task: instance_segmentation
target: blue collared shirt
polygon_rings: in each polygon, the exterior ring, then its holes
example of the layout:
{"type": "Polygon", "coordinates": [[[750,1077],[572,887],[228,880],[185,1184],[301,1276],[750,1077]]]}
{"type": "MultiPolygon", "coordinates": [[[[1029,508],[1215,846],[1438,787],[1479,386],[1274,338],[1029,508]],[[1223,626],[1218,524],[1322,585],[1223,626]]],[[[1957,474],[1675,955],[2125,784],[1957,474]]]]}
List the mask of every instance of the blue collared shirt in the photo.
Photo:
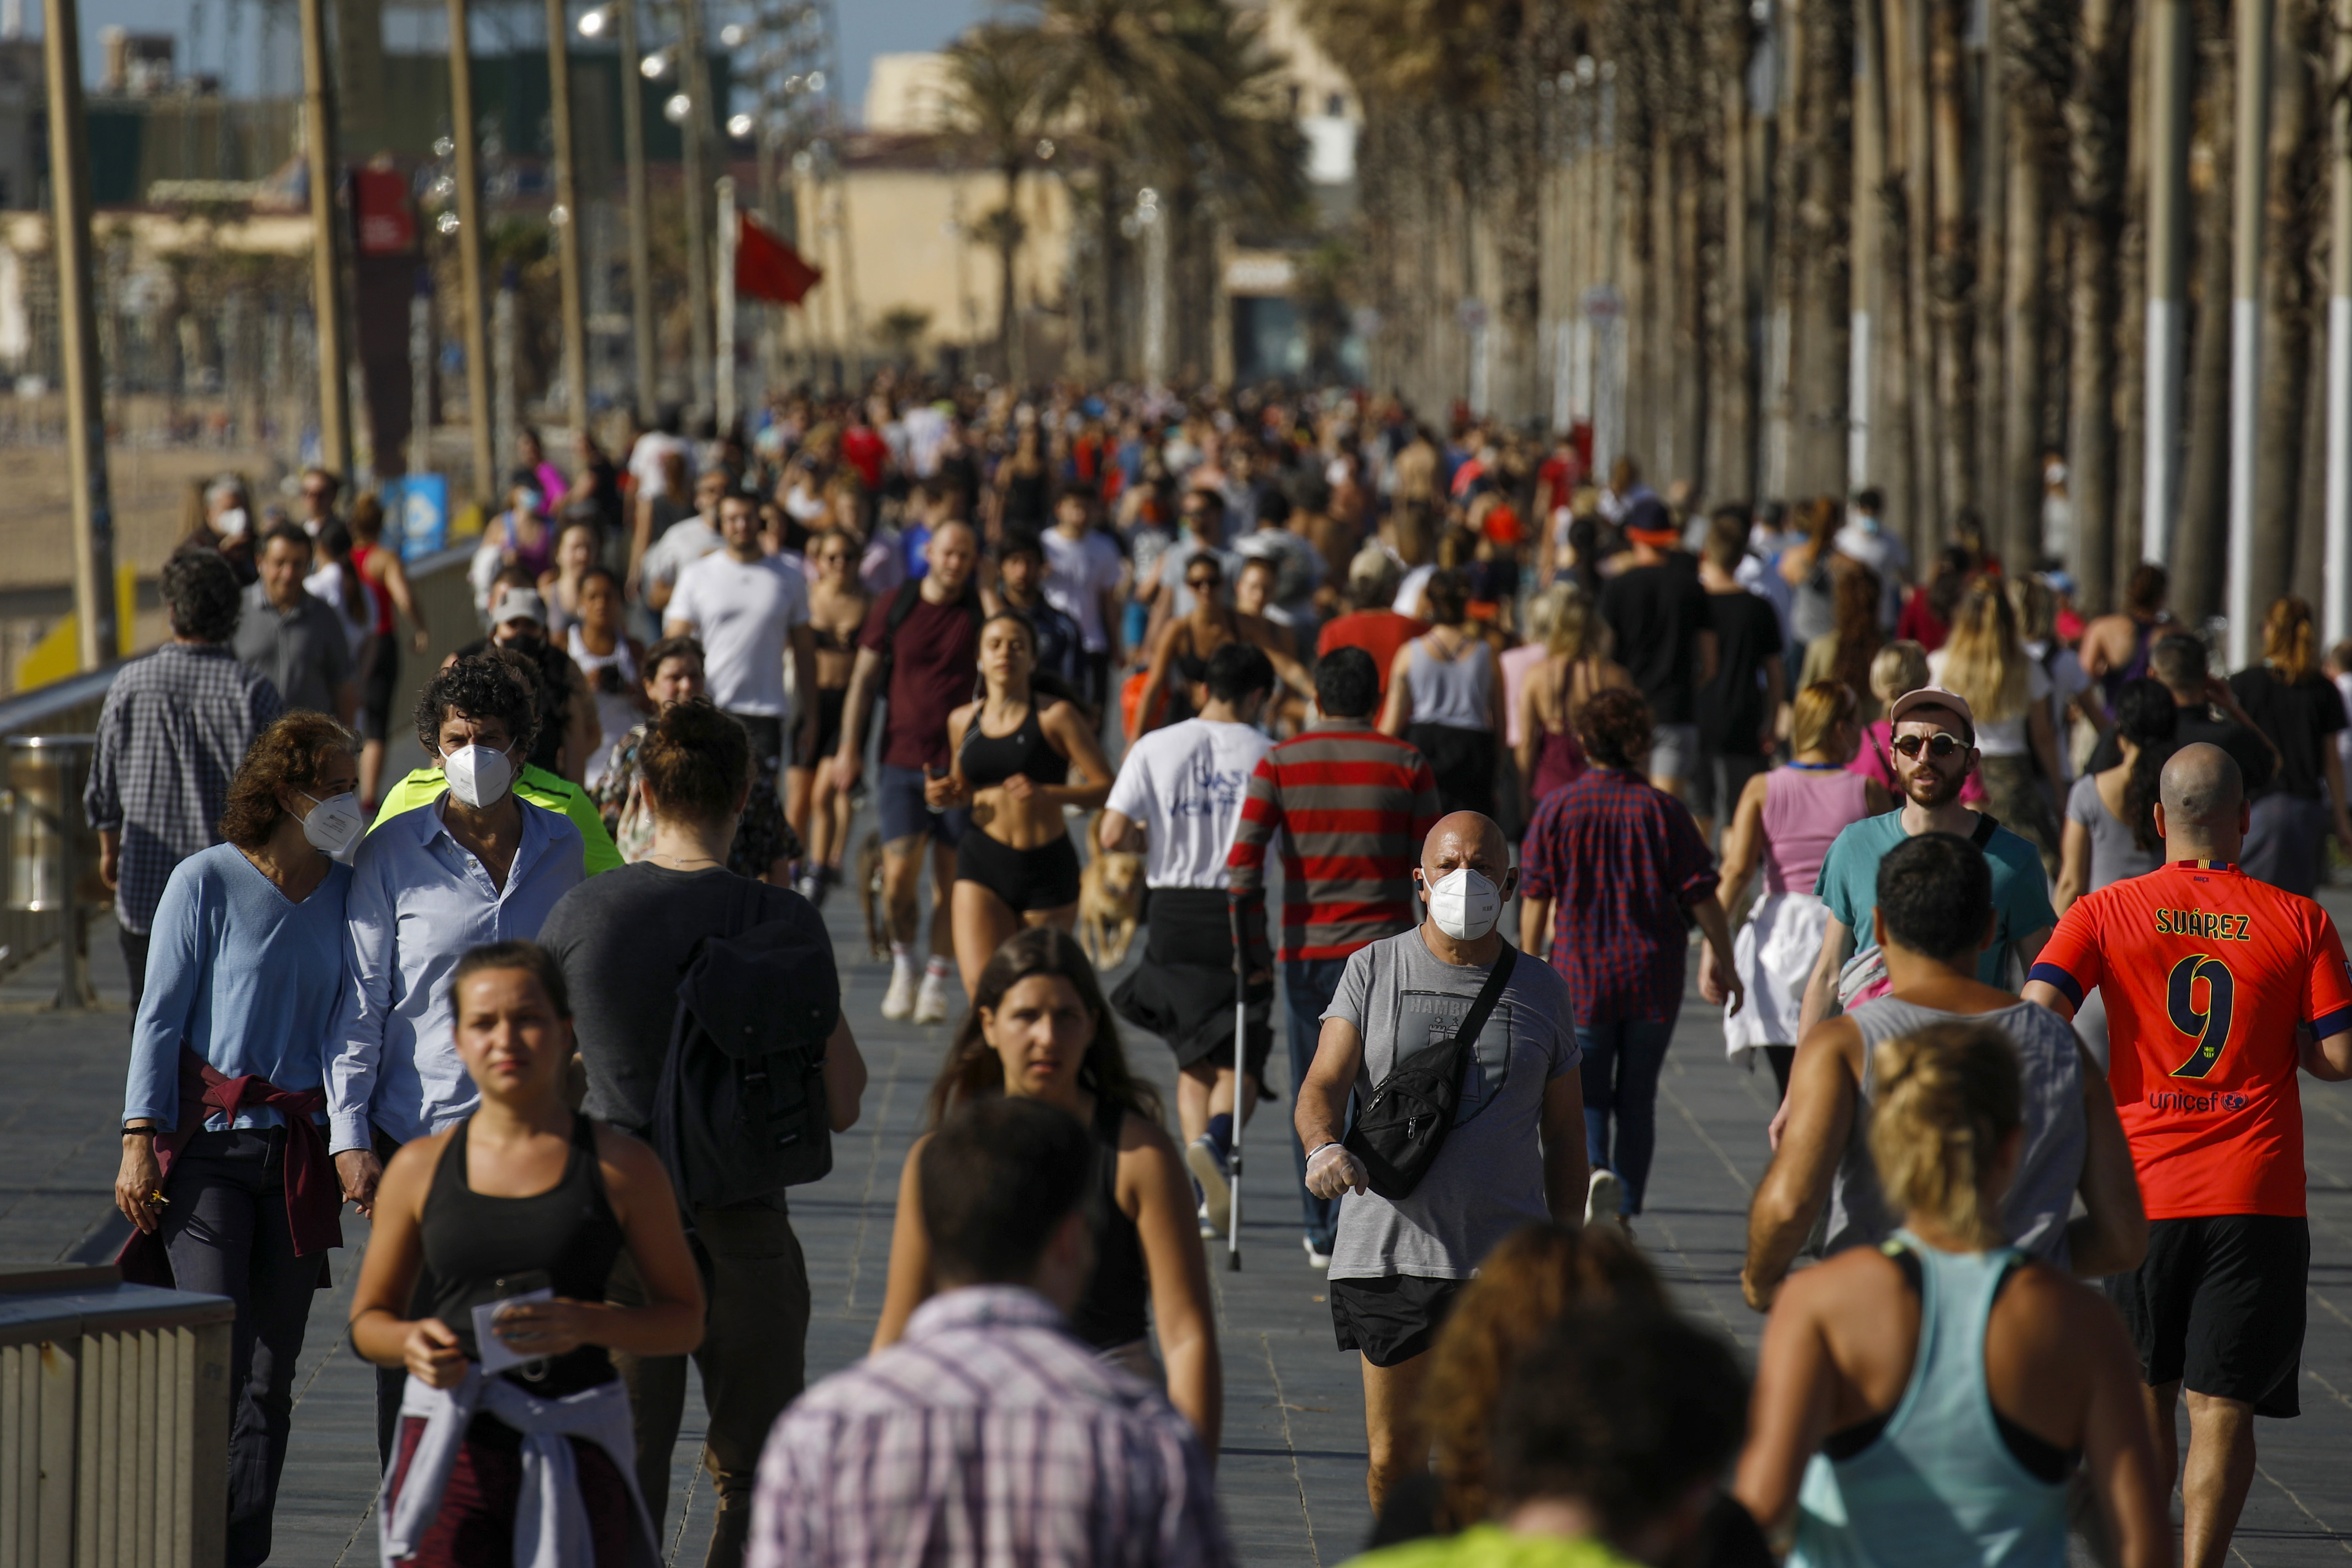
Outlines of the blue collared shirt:
{"type": "MultiPolygon", "coordinates": [[[[343,946],[350,868],[333,864],[306,900],[295,904],[234,845],[223,844],[197,852],[174,867],[153,920],[144,992],[134,1027],[123,1120],[150,1118],[173,1130],[180,1113],[180,1060],[183,1043],[228,1078],[257,1074],[284,1091],[320,1088],[343,995],[343,946]]],[[[237,1128],[267,1128],[284,1121],[276,1109],[248,1105],[233,1119],[237,1128]]],[[[217,1131],[233,1124],[214,1111],[205,1126],[217,1131]]]]}
{"type": "Polygon", "coordinates": [[[583,847],[579,830],[564,816],[519,800],[523,833],[503,889],[445,827],[442,801],[382,823],[362,842],[354,860],[343,948],[349,984],[328,1074],[331,1151],[370,1148],[372,1123],[401,1144],[446,1130],[473,1111],[479,1096],[456,1051],[450,980],[459,958],[471,947],[501,941],[535,939],[551,906],[583,879],[583,847]]]}

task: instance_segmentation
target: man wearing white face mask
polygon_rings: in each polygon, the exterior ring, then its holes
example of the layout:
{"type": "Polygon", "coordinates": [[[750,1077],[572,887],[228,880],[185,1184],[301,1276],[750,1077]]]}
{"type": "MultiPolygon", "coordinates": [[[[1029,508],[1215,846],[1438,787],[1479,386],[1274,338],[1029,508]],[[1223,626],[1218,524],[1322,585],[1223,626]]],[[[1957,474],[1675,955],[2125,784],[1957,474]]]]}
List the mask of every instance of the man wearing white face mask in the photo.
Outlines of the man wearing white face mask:
{"type": "Polygon", "coordinates": [[[1457,1293],[1490,1249],[1515,1227],[1535,1220],[1579,1225],[1588,1188],[1579,1059],[1565,982],[1549,967],[1513,953],[1496,927],[1517,880],[1505,835],[1489,817],[1464,811],[1441,818],[1426,838],[1414,880],[1430,913],[1420,927],[1354,952],[1325,1017],[1316,1058],[1297,1094],[1296,1130],[1308,1153],[1307,1185],[1319,1197],[1343,1197],[1330,1267],[1330,1300],[1339,1348],[1361,1351],[1370,1462],[1366,1485],[1376,1514],[1391,1485],[1428,1466],[1430,1438],[1415,1413],[1433,1341],[1457,1293]],[[1490,1006],[1471,1044],[1456,1112],[1431,1163],[1405,1196],[1374,1194],[1365,1163],[1341,1142],[1350,1094],[1361,1118],[1376,1089],[1420,1054],[1448,1047],[1482,1003],[1490,1006]],[[1498,966],[1508,965],[1490,1003],[1483,994],[1498,966]]]}
{"type": "MultiPolygon", "coordinates": [[[[442,798],[382,823],[362,843],[354,862],[346,934],[347,990],[328,1073],[332,1153],[345,1195],[366,1213],[384,1164],[400,1145],[454,1126],[473,1110],[479,1098],[456,1050],[451,974],[467,949],[488,942],[536,939],[550,910],[584,874],[582,834],[567,817],[520,799],[511,787],[536,726],[531,691],[521,674],[495,655],[461,659],[434,675],[415,712],[418,737],[449,781],[442,798]]],[[[379,1444],[387,1448],[403,1376],[393,1371],[379,1379],[379,1444]]]]}

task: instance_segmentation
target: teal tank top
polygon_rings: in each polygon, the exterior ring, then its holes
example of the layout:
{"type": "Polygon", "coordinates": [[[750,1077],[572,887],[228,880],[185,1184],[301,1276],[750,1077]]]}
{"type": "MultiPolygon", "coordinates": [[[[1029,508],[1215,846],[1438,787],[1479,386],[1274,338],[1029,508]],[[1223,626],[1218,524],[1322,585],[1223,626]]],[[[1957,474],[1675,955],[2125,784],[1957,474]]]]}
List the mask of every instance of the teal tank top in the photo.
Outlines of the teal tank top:
{"type": "Polygon", "coordinates": [[[1842,1462],[1816,1453],[1802,1479],[1792,1568],[2062,1568],[2066,1560],[2066,1485],[2041,1480],[2020,1464],[2000,1435],[1986,1382],[1984,1346],[1990,1310],[2004,1274],[2022,1254],[2011,1247],[1954,1255],[1927,1246],[1906,1230],[1895,1237],[1922,1266],[1918,1349],[1905,1393],[1876,1440],[1842,1462]]]}

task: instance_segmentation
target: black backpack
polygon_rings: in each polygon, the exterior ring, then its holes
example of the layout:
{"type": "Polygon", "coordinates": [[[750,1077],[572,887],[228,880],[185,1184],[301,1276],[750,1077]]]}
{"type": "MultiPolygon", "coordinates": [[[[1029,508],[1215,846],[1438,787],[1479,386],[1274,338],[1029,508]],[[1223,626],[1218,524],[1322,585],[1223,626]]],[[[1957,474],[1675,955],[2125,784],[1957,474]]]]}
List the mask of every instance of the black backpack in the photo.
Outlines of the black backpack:
{"type": "Polygon", "coordinates": [[[655,1144],[683,1210],[742,1203],[824,1177],[832,1169],[831,1130],[822,1073],[827,1044],[841,1011],[838,978],[829,946],[805,921],[780,921],[753,924],[762,885],[746,879],[734,934],[698,942],[681,971],[671,1042],[657,1087],[653,1130],[655,1144]]]}
{"type": "Polygon", "coordinates": [[[1454,1123],[1475,1042],[1496,1005],[1516,961],[1515,950],[1505,942],[1484,984],[1451,1041],[1444,1047],[1421,1051],[1389,1073],[1348,1131],[1342,1145],[1364,1164],[1372,1192],[1391,1201],[1410,1196],[1433,1163],[1454,1123]]]}

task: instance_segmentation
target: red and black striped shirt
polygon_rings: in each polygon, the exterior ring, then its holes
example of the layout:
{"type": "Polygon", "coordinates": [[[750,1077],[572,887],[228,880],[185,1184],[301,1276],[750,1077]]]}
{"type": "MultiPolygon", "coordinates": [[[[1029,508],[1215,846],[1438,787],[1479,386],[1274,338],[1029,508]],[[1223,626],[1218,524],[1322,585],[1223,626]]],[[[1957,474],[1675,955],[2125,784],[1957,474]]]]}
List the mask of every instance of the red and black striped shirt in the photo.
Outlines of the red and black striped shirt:
{"type": "Polygon", "coordinates": [[[1228,862],[1230,889],[1244,909],[1255,909],[1264,899],[1266,848],[1278,829],[1285,833],[1282,857],[1285,883],[1279,955],[1285,961],[1342,958],[1370,943],[1416,924],[1412,871],[1419,863],[1422,843],[1440,816],[1434,777],[1416,747],[1351,721],[1328,720],[1273,749],[1260,761],[1247,788],[1228,862]]]}

